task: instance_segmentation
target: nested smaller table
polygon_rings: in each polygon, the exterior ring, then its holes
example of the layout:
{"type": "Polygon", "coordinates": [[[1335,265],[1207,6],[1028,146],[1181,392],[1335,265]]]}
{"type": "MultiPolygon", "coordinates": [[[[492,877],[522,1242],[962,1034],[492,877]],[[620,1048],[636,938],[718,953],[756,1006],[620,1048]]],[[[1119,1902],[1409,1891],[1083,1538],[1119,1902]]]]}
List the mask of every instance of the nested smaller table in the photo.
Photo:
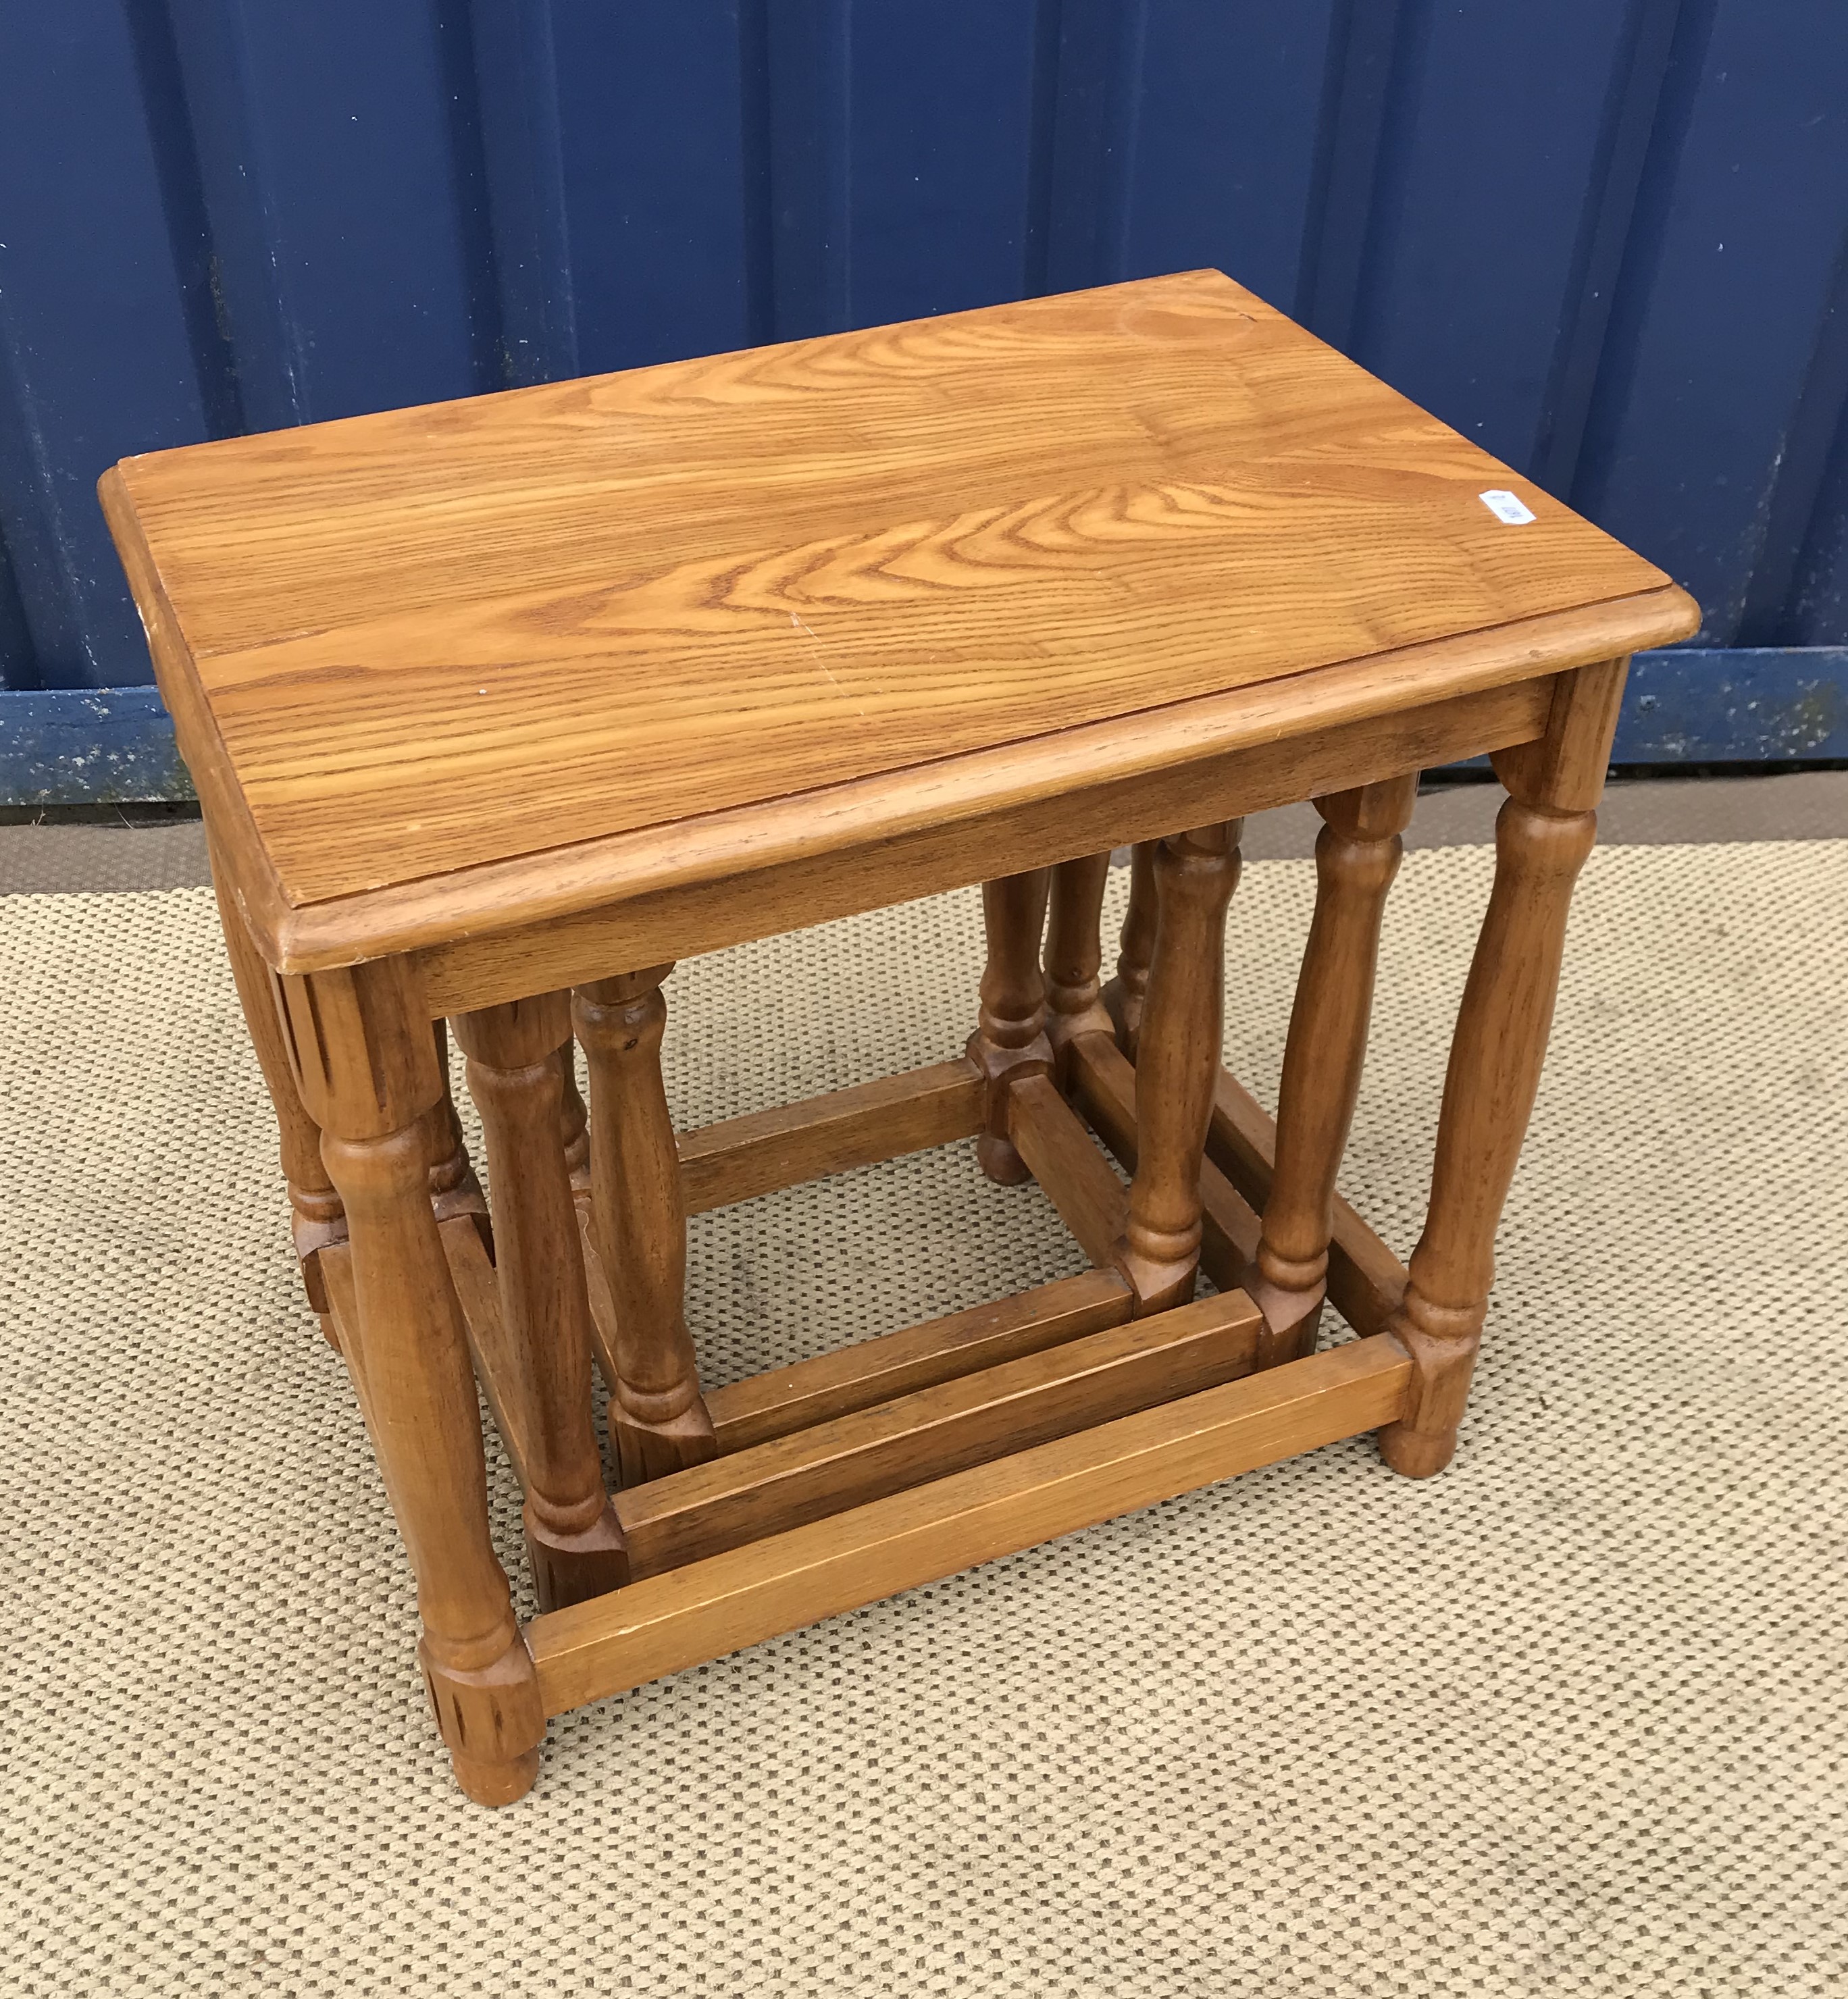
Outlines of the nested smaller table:
{"type": "Polygon", "coordinates": [[[1573,880],[1586,854],[1629,651],[1688,634],[1694,608],[1663,575],[1217,273],[1202,272],[124,460],[101,490],[205,813],[231,964],[276,1107],[307,1294],[348,1367],[418,1581],[423,1665],[441,1733],[470,1795],[501,1803],[532,1784],[547,1717],[804,1623],[1216,1478],[1365,1430],[1396,1471],[1425,1476],[1448,1461],[1485,1314],[1495,1229],[1538,1082],[1573,880]],[[1084,1252],[1084,1273],[747,1381],[703,1391],[681,1300],[686,1213],[967,1136],[992,1180],[1038,1180],[1084,1252]],[[657,1059],[672,961],[786,928],[982,882],[989,958],[967,1051],[921,1071],[676,1137],[657,1059]],[[1335,1190],[1361,1076],[1381,913],[1422,767],[1486,751],[1505,785],[1494,884],[1453,1041],[1426,1226],[1407,1271],[1335,1190]],[[1305,798],[1322,812],[1318,887],[1274,1121],[1219,1065],[1222,944],[1243,813],[1305,798]],[[489,1536],[477,1377],[518,1470],[540,1613],[522,1627],[489,1536]],[[448,1095],[444,1020],[463,1048],[491,1166],[491,1218],[448,1095]],[[1109,849],[1128,844],[1135,871],[1115,977],[1104,983],[1098,926],[1109,849]],[[592,1360],[606,1377],[619,1490],[606,1491],[592,1415],[592,1360]],[[1358,1336],[1316,1350],[1326,1297],[1358,1336]]]}

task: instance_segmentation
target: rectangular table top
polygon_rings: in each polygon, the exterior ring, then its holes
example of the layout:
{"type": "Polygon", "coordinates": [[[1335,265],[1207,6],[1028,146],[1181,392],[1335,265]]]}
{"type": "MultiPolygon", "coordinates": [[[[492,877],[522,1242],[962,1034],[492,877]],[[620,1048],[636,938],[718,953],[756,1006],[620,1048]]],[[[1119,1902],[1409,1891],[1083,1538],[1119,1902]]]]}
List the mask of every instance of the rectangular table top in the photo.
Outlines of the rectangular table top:
{"type": "MultiPolygon", "coordinates": [[[[1454,640],[1459,667],[1484,632],[1606,606],[1613,652],[1684,635],[1691,609],[1662,573],[1217,272],[1198,272],[126,459],[102,491],[207,807],[246,828],[284,910],[394,892],[469,870],[540,865],[558,851],[971,758],[969,784],[1006,785],[1011,751],[1074,729],[1107,762],[1115,720],[1454,640]]],[[[1550,670],[1543,643],[1503,677],[1550,670]]]]}

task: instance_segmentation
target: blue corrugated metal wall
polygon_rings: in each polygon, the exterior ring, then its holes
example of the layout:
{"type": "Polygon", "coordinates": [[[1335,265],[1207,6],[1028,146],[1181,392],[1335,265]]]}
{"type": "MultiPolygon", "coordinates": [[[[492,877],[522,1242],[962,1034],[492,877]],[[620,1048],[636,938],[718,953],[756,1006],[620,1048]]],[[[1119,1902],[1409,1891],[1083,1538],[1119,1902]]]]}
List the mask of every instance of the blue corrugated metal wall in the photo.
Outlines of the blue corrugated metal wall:
{"type": "Polygon", "coordinates": [[[1831,0],[0,0],[0,771],[89,743],[75,789],[160,788],[171,754],[147,698],[59,692],[145,684],[146,654],[92,494],[99,470],[127,452],[1205,264],[1226,269],[1669,569],[1707,607],[1701,650],[1640,672],[1621,746],[1631,756],[1848,754],[1848,5],[1831,0]]]}

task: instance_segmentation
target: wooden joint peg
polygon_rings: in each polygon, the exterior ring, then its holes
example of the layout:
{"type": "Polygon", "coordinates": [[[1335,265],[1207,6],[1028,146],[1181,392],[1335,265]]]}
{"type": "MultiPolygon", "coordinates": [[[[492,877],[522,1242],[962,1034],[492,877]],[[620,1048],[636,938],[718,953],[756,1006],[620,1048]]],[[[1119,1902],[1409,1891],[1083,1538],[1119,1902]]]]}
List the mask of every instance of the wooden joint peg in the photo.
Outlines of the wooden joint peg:
{"type": "Polygon", "coordinates": [[[519,1401],[526,1489],[522,1520],[539,1606],[548,1610],[603,1593],[629,1579],[622,1533],[605,1487],[591,1409],[591,1342],[588,1296],[565,1145],[563,1065],[572,1038],[569,993],[556,992],[457,1016],[452,1025],[467,1059],[468,1087],[480,1114],[495,1198],[501,1321],[511,1366],[499,1394],[519,1401]]]}
{"type": "Polygon", "coordinates": [[[1114,1034],[1115,1028],[1101,998],[1100,921],[1109,866],[1108,851],[1059,864],[1052,871],[1044,966],[1047,1036],[1052,1051],[1056,1076],[1062,1089],[1070,1089],[1070,1046],[1081,1035],[1094,1033],[1114,1034]]]}
{"type": "Polygon", "coordinates": [[[459,1783],[480,1802],[504,1803],[532,1782],[546,1720],[533,1666],[514,1616],[508,1582],[491,1547],[479,1407],[462,1316],[429,1196],[426,1114],[444,1100],[444,1081],[414,972],[400,958],[277,980],[279,1017],[303,1102],[323,1130],[323,1159],[348,1211],[359,1351],[355,1359],[382,1473],[416,1577],[422,1636],[420,1656],[459,1783]]]}
{"type": "Polygon", "coordinates": [[[1101,996],[1123,1055],[1135,1061],[1153,954],[1156,919],[1156,891],[1153,866],[1160,842],[1142,842],[1132,848],[1129,899],[1120,936],[1115,975],[1104,986],[1101,996]]]}
{"type": "Polygon", "coordinates": [[[1379,1449],[1389,1466],[1409,1477],[1431,1476],[1450,1462],[1473,1370],[1493,1279],[1494,1238],[1538,1087],[1554,1008],[1572,887],[1595,840],[1596,814],[1628,661],[1615,660],[1559,676],[1545,735],[1495,759],[1510,795],[1497,819],[1496,875],[1454,1030],[1441,1105],[1429,1207],[1402,1303],[1386,1329],[1410,1354],[1414,1368],[1404,1417],[1379,1432],[1379,1449]]]}
{"type": "Polygon", "coordinates": [[[1257,1364],[1270,1367],[1312,1351],[1326,1291],[1337,1175],[1350,1131],[1363,1070],[1385,901],[1401,861],[1402,833],[1416,803],[1416,773],[1317,799],[1316,805],[1325,823],[1316,842],[1317,899],[1291,1016],[1279,1094],[1275,1166],[1257,1254],[1243,1287],[1265,1316],[1257,1364]]]}
{"type": "Polygon", "coordinates": [[[667,1010],[660,986],[672,967],[662,965],[577,988],[572,1001],[573,1021],[588,1059],[593,1237],[606,1273],[614,1308],[618,1379],[611,1384],[609,1420],[623,1483],[630,1485],[711,1459],[717,1452],[711,1421],[699,1390],[695,1354],[685,1317],[685,1210],[679,1161],[659,1062],[667,1010]]]}
{"type": "Polygon", "coordinates": [[[1014,1083],[1026,1076],[1051,1072],[1053,1052],[1045,1031],[1045,983],[1040,962],[1041,940],[1047,908],[1050,870],[1040,868],[984,883],[983,897],[987,955],[980,983],[979,1025],[967,1045],[968,1058],[980,1069],[987,1085],[983,1129],[976,1138],[976,1159],[986,1176],[1000,1184],[1020,1184],[1031,1176],[1010,1137],[1008,1094],[1014,1083]]]}
{"type": "Polygon", "coordinates": [[[1153,861],[1158,915],[1146,996],[1139,1026],[1135,1076],[1136,1157],[1124,1235],[1114,1262],[1134,1291],[1138,1317],[1189,1302],[1194,1293],[1202,1233],[1201,1173],[1220,1059],[1222,1028],[1224,927],[1227,909],[1240,873],[1239,820],[1165,838],[1153,861]]]}

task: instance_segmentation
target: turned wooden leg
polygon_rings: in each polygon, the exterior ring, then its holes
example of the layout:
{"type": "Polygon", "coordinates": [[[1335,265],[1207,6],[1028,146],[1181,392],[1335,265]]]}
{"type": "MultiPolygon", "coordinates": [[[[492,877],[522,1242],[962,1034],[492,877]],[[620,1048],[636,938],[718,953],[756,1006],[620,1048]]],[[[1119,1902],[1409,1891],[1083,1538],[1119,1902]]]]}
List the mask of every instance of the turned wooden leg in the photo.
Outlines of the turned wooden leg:
{"type": "Polygon", "coordinates": [[[1115,1261],[1134,1291],[1138,1317],[1186,1303],[1194,1294],[1201,1236],[1201,1170],[1222,1046],[1224,933],[1226,910],[1240,873],[1239,820],[1169,837],[1160,843],[1154,862],[1158,914],[1149,981],[1139,1034],[1135,1087],[1137,1163],[1130,1190],[1125,1232],[1115,1261]]]}
{"type": "Polygon", "coordinates": [[[1628,662],[1621,660],[1559,676],[1546,736],[1493,759],[1510,795],[1497,819],[1496,877],[1454,1031],[1441,1106],[1430,1203],[1403,1301],[1388,1329],[1411,1353],[1415,1369],[1406,1416],[1378,1433],[1381,1453],[1390,1467],[1410,1477],[1431,1476],[1450,1461],[1475,1363],[1493,1274],[1493,1240],[1538,1086],[1553,1010],[1572,891],[1595,838],[1595,818],[1628,662]]]}
{"type": "Polygon", "coordinates": [[[716,1454],[712,1422],[700,1394],[694,1350],[685,1318],[685,1215],[678,1154],[659,1063],[666,1008],[659,986],[672,966],[664,965],[580,987],[574,996],[572,1014],[589,1066],[593,1232],[614,1301],[619,1379],[612,1384],[608,1418],[624,1485],[633,1485],[707,1460],[716,1454]]]}
{"type": "Polygon", "coordinates": [[[574,1200],[582,1207],[589,1203],[591,1183],[588,1110],[577,1084],[574,1060],[574,1042],[568,1038],[556,1055],[561,1080],[561,1131],[565,1159],[574,1200]]]}
{"type": "Polygon", "coordinates": [[[429,1194],[434,1214],[439,1222],[465,1214],[472,1220],[491,1261],[494,1256],[494,1244],[487,1204],[466,1152],[460,1121],[449,1090],[447,1026],[440,1018],[431,1024],[438,1069],[442,1081],[442,1100],[425,1114],[424,1128],[429,1194]]]}
{"type": "Polygon", "coordinates": [[[1415,804],[1417,778],[1415,773],[1316,800],[1325,823],[1316,843],[1318,896],[1292,1009],[1279,1092],[1275,1168],[1256,1259],[1243,1286],[1266,1317],[1258,1354],[1260,1367],[1303,1356],[1313,1349],[1324,1297],[1337,1173],[1347,1139],[1362,1075],[1385,900],[1401,860],[1402,832],[1415,804]]]}
{"type": "Polygon", "coordinates": [[[207,824],[207,844],[220,923],[240,1003],[278,1122],[282,1164],[290,1203],[293,1239],[308,1300],[330,1344],[337,1345],[318,1254],[323,1247],[347,1240],[345,1211],[321,1159],[321,1131],[303,1103],[291,1066],[269,967],[258,951],[229,886],[230,880],[207,824]]]}
{"type": "Polygon", "coordinates": [[[1008,1135],[1007,1094],[1012,1083],[1031,1073],[1049,1073],[1052,1065],[1052,1048],[1045,1031],[1046,988],[1040,965],[1040,945],[1047,904],[1050,871],[1042,868],[990,882],[982,889],[988,956],[980,983],[979,1027],[967,1044],[967,1053],[988,1079],[985,1129],[976,1137],[976,1159],[986,1176],[1000,1184],[1020,1184],[1031,1176],[1008,1135]]]}
{"type": "Polygon", "coordinates": [[[1120,936],[1116,974],[1104,988],[1102,997],[1123,1054],[1135,1061],[1154,951],[1157,913],[1157,895],[1154,870],[1160,842],[1143,842],[1132,848],[1130,896],[1120,936]]]}
{"type": "Polygon", "coordinates": [[[1101,999],[1100,919],[1109,867],[1108,851],[1058,864],[1052,871],[1044,965],[1047,1010],[1046,1029],[1060,1086],[1066,1083],[1070,1044],[1078,1037],[1090,1033],[1114,1034],[1114,1025],[1101,999]]]}
{"type": "Polygon", "coordinates": [[[429,1198],[426,1115],[442,1100],[443,1082],[413,972],[401,958],[278,981],[293,1069],[310,1112],[322,1128],[325,1164],[347,1207],[362,1375],[380,1467],[415,1575],[423,1634],[419,1651],[433,1707],[462,1788],[478,1802],[504,1804],[531,1787],[546,1720],[535,1669],[512,1610],[508,1582],[491,1547],[477,1394],[462,1318],[429,1198]]]}
{"type": "Polygon", "coordinates": [[[467,1058],[468,1087],[480,1114],[495,1197],[498,1287],[503,1329],[517,1367],[501,1392],[522,1402],[527,1488],[522,1516],[539,1606],[548,1610],[607,1592],[629,1578],[622,1531],[605,1491],[591,1416],[590,1309],[563,1135],[564,1086],[559,1055],[571,1045],[570,995],[561,991],[459,1016],[452,1024],[467,1058]]]}

